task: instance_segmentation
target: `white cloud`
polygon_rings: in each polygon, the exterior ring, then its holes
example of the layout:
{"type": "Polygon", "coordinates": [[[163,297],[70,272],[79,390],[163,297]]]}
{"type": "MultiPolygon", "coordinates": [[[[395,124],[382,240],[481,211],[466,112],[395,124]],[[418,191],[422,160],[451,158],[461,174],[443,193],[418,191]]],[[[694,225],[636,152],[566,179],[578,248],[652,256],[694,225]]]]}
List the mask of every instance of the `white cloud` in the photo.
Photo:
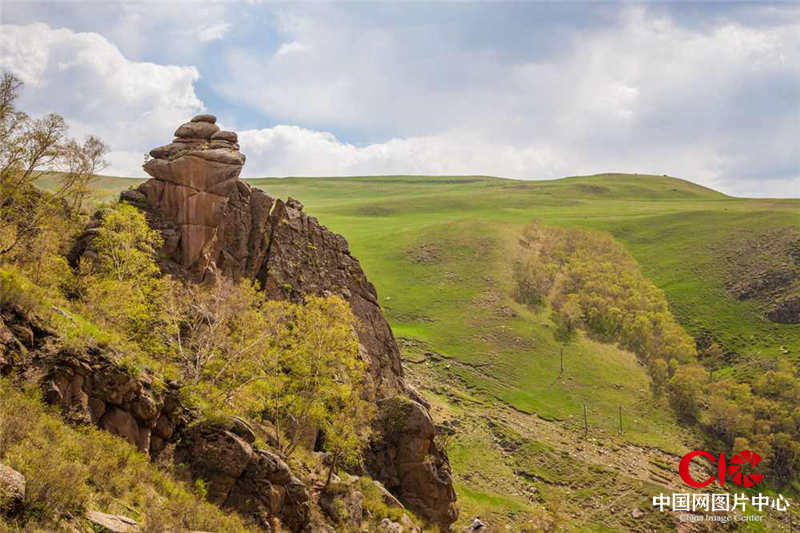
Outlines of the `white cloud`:
{"type": "Polygon", "coordinates": [[[281,38],[288,43],[304,43],[303,54],[288,54],[283,47],[271,55],[243,49],[231,49],[226,56],[229,72],[217,86],[228,98],[239,100],[282,122],[300,124],[321,130],[356,130],[381,141],[361,148],[339,143],[305,130],[269,129],[264,134],[271,146],[308,147],[306,158],[274,155],[281,173],[293,174],[369,172],[461,172],[502,174],[523,178],[550,178],[565,174],[607,171],[656,172],[682,176],[734,192],[760,189],[741,185],[767,177],[778,182],[800,176],[800,153],[795,149],[800,126],[800,11],[788,8],[778,22],[749,26],[747,19],[723,18],[695,27],[680,24],[666,11],[631,5],[620,7],[616,24],[563,32],[559,53],[537,54],[534,48],[506,53],[498,47],[449,46],[430,37],[439,27],[422,28],[409,24],[366,24],[364,19],[335,7],[279,10],[281,38]]]}
{"type": "Polygon", "coordinates": [[[218,23],[211,25],[203,26],[197,30],[197,37],[199,41],[204,43],[216,40],[222,39],[229,29],[231,24],[227,23],[218,23]]]}
{"type": "Polygon", "coordinates": [[[140,174],[137,154],[168,141],[175,126],[204,107],[194,88],[202,91],[210,108],[229,124],[254,128],[241,133],[247,175],[331,175],[391,173],[479,173],[531,179],[607,171],[669,173],[738,194],[789,194],[800,181],[800,98],[800,10],[793,6],[717,6],[603,4],[579,7],[550,4],[422,6],[315,4],[128,4],[100,9],[102,17],[76,3],[76,25],[101,29],[103,36],[40,25],[4,26],[0,35],[0,68],[12,68],[26,78],[25,107],[38,112],[55,111],[66,115],[76,132],[97,132],[116,149],[114,172],[140,174]],[[197,64],[199,68],[142,62],[141,58],[172,64],[197,64]]]}
{"type": "Polygon", "coordinates": [[[80,137],[90,134],[96,134],[111,146],[109,173],[124,175],[141,175],[142,155],[152,147],[168,142],[174,129],[188,117],[203,110],[205,106],[196,95],[193,84],[200,78],[197,69],[190,66],[174,66],[132,61],[123,56],[115,45],[97,33],[77,33],[67,29],[54,29],[44,24],[0,25],[0,70],[9,70],[17,74],[26,84],[21,99],[21,108],[34,113],[58,112],[67,119],[73,135],[80,137]]]}
{"type": "Polygon", "coordinates": [[[296,175],[305,176],[338,176],[376,174],[485,174],[515,176],[524,175],[531,168],[559,173],[564,167],[549,149],[519,148],[509,145],[493,144],[466,137],[457,132],[450,132],[442,135],[393,139],[387,142],[358,146],[340,141],[332,133],[309,130],[295,126],[279,125],[272,128],[240,131],[239,137],[242,150],[248,157],[245,172],[247,177],[296,175]]]}

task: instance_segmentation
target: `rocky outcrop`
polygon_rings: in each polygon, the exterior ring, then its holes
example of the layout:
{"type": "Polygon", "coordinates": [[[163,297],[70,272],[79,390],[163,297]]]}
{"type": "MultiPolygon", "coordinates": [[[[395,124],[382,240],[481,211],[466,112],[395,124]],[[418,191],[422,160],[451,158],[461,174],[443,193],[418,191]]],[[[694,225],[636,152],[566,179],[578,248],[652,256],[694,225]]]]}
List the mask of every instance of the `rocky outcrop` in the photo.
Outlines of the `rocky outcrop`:
{"type": "MultiPolygon", "coordinates": [[[[358,321],[357,331],[361,352],[369,371],[368,398],[377,401],[398,396],[411,397],[429,422],[427,403],[405,383],[397,344],[379,305],[376,291],[351,253],[345,238],[330,231],[304,212],[303,204],[294,199],[277,200],[237,179],[246,158],[239,152],[235,133],[220,131],[213,116],[201,115],[178,128],[172,143],[152,150],[144,168],[153,178],[134,190],[123,192],[122,199],[146,211],[151,226],[159,230],[165,239],[161,262],[163,270],[186,280],[206,282],[220,276],[257,280],[269,298],[301,302],[306,295],[339,295],[349,303],[358,321]]],[[[433,427],[414,420],[402,434],[395,434],[391,449],[416,449],[416,454],[408,456],[410,462],[402,466],[380,463],[395,460],[391,454],[378,454],[371,464],[371,474],[385,482],[392,476],[391,489],[412,509],[446,529],[456,516],[450,472],[446,453],[435,444],[433,427]]],[[[70,254],[70,261],[75,265],[87,247],[93,231],[90,227],[70,254]]]]}
{"type": "Polygon", "coordinates": [[[189,420],[188,413],[181,407],[177,383],[169,383],[165,390],[157,390],[154,386],[152,377],[145,373],[137,377],[132,376],[100,351],[92,349],[82,353],[62,349],[48,356],[41,362],[46,371],[43,383],[46,402],[61,406],[68,419],[74,422],[93,424],[125,439],[134,444],[142,451],[156,457],[189,420]]]}
{"type": "MultiPolygon", "coordinates": [[[[3,375],[12,374],[25,381],[40,383],[46,402],[60,407],[66,419],[74,423],[95,425],[125,439],[153,458],[161,457],[187,467],[193,478],[205,480],[210,501],[252,517],[268,531],[300,531],[308,524],[309,496],[305,486],[279,457],[270,451],[253,448],[256,435],[243,419],[232,418],[227,425],[196,422],[194,413],[183,406],[180,399],[180,385],[172,381],[161,386],[146,370],[134,377],[117,363],[112,355],[99,348],[87,348],[81,351],[63,348],[56,333],[38,325],[38,321],[28,316],[19,308],[0,302],[0,354],[7,363],[0,365],[3,375]]],[[[18,480],[0,466],[0,498],[5,503],[4,480],[18,480]]],[[[21,491],[9,492],[15,501],[24,497],[24,478],[21,491]]],[[[13,510],[15,505],[3,503],[0,508],[13,510]]]]}
{"type": "Polygon", "coordinates": [[[176,461],[190,465],[192,478],[205,480],[207,488],[209,501],[251,517],[268,531],[282,531],[285,527],[290,531],[300,531],[308,522],[310,495],[303,482],[293,475],[287,464],[271,451],[255,448],[248,434],[213,423],[199,423],[185,432],[176,450],[176,461]]]}
{"type": "Polygon", "coordinates": [[[456,519],[458,515],[454,502],[455,496],[451,478],[448,458],[435,439],[436,429],[426,408],[414,401],[400,396],[379,400],[380,410],[376,428],[380,437],[372,441],[366,455],[368,469],[408,506],[446,530],[456,519]]]}
{"type": "Polygon", "coordinates": [[[0,374],[14,373],[40,383],[46,403],[59,406],[66,419],[75,423],[92,424],[124,438],[151,456],[157,456],[169,443],[174,441],[182,428],[191,419],[190,414],[181,404],[179,396],[179,385],[172,381],[162,387],[148,371],[134,377],[118,363],[115,356],[96,346],[78,350],[62,346],[56,333],[43,327],[17,307],[0,304],[0,360],[0,374]]]}
{"type": "Polygon", "coordinates": [[[22,508],[24,502],[26,490],[26,481],[24,476],[15,470],[5,465],[0,464],[0,514],[10,517],[16,515],[22,508]]]}

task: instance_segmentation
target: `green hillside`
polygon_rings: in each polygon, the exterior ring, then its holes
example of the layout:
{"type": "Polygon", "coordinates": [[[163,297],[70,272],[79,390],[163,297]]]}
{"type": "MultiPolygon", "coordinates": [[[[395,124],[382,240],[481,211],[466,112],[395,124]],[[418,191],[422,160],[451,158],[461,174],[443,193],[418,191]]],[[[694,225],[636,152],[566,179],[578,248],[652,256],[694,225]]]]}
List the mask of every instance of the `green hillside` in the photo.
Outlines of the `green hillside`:
{"type": "MultiPolygon", "coordinates": [[[[519,181],[480,176],[309,178],[255,179],[248,182],[279,198],[300,198],[308,212],[345,237],[373,283],[400,344],[411,379],[431,398],[438,420],[454,430],[448,442],[464,523],[473,515],[488,516],[490,523],[529,524],[533,529],[569,519],[570,527],[595,532],[601,523],[611,530],[659,529],[666,526],[655,512],[636,520],[630,518],[632,500],[648,511],[647,495],[671,484],[676,470],[676,456],[699,439],[679,424],[665,402],[653,402],[647,372],[632,353],[581,336],[565,350],[565,372],[560,374],[560,351],[547,310],[533,310],[512,301],[511,260],[520,230],[535,219],[547,225],[591,228],[610,232],[638,262],[644,274],[665,291],[673,313],[692,336],[709,336],[735,355],[732,363],[750,358],[795,358],[800,352],[800,326],[769,323],[758,303],[737,300],[725,291],[726,263],[720,250],[732,242],[779,227],[800,225],[800,200],[736,199],[686,181],[663,176],[606,174],[547,181],[519,181]],[[618,514],[608,510],[609,497],[629,505],[618,514]],[[587,406],[588,434],[584,439],[583,406],[587,406]],[[612,488],[604,480],[610,472],[617,478],[612,488]],[[565,479],[565,471],[581,473],[565,479]]],[[[136,181],[103,177],[97,186],[108,199],[136,181]]]]}

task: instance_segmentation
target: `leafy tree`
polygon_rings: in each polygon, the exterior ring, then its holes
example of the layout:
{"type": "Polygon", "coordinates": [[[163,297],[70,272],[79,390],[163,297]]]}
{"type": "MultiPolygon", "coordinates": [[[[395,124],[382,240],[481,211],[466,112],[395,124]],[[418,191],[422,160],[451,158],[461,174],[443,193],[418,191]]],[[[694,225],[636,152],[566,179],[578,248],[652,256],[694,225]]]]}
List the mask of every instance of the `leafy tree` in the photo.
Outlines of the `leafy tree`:
{"type": "Polygon", "coordinates": [[[700,365],[695,364],[679,366],[670,380],[668,387],[671,403],[678,414],[688,419],[697,420],[700,410],[704,387],[708,384],[708,372],[700,365]]]}
{"type": "Polygon", "coordinates": [[[0,208],[0,256],[6,255],[24,242],[28,241],[40,231],[44,221],[53,215],[53,211],[65,208],[80,209],[89,191],[88,185],[95,173],[105,165],[104,158],[108,148],[98,139],[90,136],[83,144],[67,138],[67,127],[63,118],[55,113],[34,119],[17,109],[15,104],[22,86],[22,82],[11,73],[4,73],[0,81],[0,208]],[[35,189],[34,185],[45,170],[61,170],[55,192],[44,193],[35,189]]]}
{"type": "Polygon", "coordinates": [[[169,280],[162,277],[156,260],[162,241],[160,234],[149,227],[144,215],[135,208],[126,204],[118,204],[103,211],[100,224],[80,265],[78,291],[89,315],[97,320],[114,328],[128,339],[139,342],[144,349],[151,352],[162,351],[159,336],[165,320],[164,309],[169,280]]]}
{"type": "Polygon", "coordinates": [[[313,427],[336,430],[325,434],[342,433],[342,440],[334,447],[343,454],[352,440],[346,434],[357,433],[364,421],[358,414],[368,415],[369,410],[359,402],[365,373],[365,365],[359,353],[358,343],[355,333],[355,319],[347,303],[339,297],[325,297],[309,297],[304,305],[299,305],[295,307],[288,336],[278,364],[285,377],[281,390],[271,390],[270,414],[275,425],[286,430],[288,440],[284,449],[287,454],[291,454],[299,443],[304,428],[313,427]],[[343,407],[350,405],[357,406],[349,419],[338,417],[343,407]]]}

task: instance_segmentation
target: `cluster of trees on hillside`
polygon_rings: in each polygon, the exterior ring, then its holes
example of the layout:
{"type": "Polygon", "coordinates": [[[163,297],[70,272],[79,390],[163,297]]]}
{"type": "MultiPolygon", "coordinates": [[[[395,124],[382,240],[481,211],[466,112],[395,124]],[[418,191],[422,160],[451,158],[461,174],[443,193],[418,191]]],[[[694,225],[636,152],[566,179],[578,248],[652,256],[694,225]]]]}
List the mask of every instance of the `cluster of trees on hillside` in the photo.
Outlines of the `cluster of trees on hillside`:
{"type": "Polygon", "coordinates": [[[187,401],[211,416],[242,415],[271,426],[279,448],[288,456],[296,450],[309,427],[322,430],[325,446],[332,454],[331,472],[338,465],[359,460],[374,412],[372,404],[361,399],[367,373],[359,352],[354,319],[348,304],[338,297],[310,297],[302,304],[267,300],[253,283],[224,280],[208,285],[187,284],[162,273],[156,261],[163,241],[139,210],[127,204],[95,205],[90,196],[91,180],[104,163],[105,145],[93,136],[81,143],[68,138],[64,119],[57,115],[34,119],[14,107],[21,84],[13,75],[5,74],[0,87],[0,300],[24,302],[31,310],[48,317],[63,334],[64,342],[86,345],[102,343],[122,355],[133,373],[145,365],[166,378],[180,379],[187,401]],[[89,220],[88,208],[97,208],[98,227],[77,268],[70,268],[64,256],[89,220]],[[58,181],[53,193],[44,192],[35,186],[45,171],[60,171],[48,177],[58,181]]]}
{"type": "Polygon", "coordinates": [[[712,342],[698,352],[695,342],[683,329],[671,313],[664,293],[642,275],[636,263],[612,236],[598,231],[549,227],[534,223],[524,229],[513,268],[515,299],[533,306],[550,305],[556,327],[556,338],[566,342],[578,327],[599,340],[617,343],[636,354],[649,371],[655,398],[665,397],[681,418],[702,428],[715,447],[737,452],[743,449],[752,449],[767,458],[773,482],[782,483],[789,482],[800,469],[800,380],[793,365],[786,360],[776,361],[758,377],[738,380],[730,375],[717,379],[702,363],[719,361],[722,349],[712,342]]]}

